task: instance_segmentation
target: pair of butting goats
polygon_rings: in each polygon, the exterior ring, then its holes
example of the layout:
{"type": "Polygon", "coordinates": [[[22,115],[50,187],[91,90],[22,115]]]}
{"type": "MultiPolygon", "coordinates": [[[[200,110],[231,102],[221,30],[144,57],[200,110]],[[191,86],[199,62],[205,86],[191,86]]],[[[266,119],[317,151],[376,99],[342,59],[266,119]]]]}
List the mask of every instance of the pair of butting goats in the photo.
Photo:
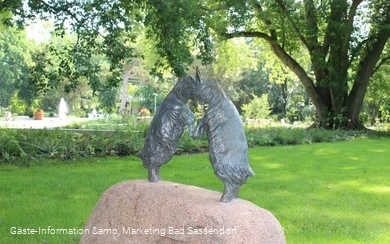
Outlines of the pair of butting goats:
{"type": "Polygon", "coordinates": [[[160,167],[171,159],[178,148],[179,140],[183,133],[186,126],[188,126],[188,134],[194,138],[200,138],[206,132],[209,145],[209,159],[212,165],[215,174],[224,184],[224,191],[220,201],[226,203],[238,198],[239,189],[241,185],[246,183],[248,176],[255,176],[248,162],[248,147],[241,120],[237,110],[231,101],[226,95],[218,83],[212,80],[208,81],[201,81],[199,70],[197,68],[195,78],[187,76],[181,78],[165,98],[154,116],[147,133],[143,149],[137,155],[143,160],[143,166],[148,169],[148,180],[151,182],[157,182],[161,180],[160,171],[160,167]],[[188,103],[190,99],[199,103],[208,105],[203,118],[200,118],[196,123],[196,116],[190,109],[188,103]]]}

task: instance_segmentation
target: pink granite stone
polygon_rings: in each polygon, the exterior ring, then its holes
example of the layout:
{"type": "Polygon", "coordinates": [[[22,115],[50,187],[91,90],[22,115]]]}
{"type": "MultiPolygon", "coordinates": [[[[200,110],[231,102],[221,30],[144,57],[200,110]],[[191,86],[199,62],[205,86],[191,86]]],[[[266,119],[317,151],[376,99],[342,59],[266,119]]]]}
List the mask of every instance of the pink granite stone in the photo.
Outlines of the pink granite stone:
{"type": "Polygon", "coordinates": [[[270,243],[274,244],[286,243],[283,230],[277,219],[268,211],[259,207],[248,201],[237,199],[228,204],[219,202],[221,193],[197,187],[164,181],[156,183],[151,183],[145,180],[135,180],[122,182],[114,185],[103,193],[90,216],[80,243],[175,243],[179,242],[188,243],[270,243]]]}

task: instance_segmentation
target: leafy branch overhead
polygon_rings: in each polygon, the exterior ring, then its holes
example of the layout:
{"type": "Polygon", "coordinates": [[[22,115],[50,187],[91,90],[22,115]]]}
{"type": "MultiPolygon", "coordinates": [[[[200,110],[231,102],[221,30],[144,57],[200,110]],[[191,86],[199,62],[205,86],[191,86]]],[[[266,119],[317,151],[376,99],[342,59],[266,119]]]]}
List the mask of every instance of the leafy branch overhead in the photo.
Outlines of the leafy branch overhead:
{"type": "MultiPolygon", "coordinates": [[[[76,40],[65,49],[53,46],[47,47],[47,51],[59,59],[58,74],[43,74],[40,66],[51,65],[48,58],[37,59],[36,67],[33,67],[32,80],[37,87],[39,91],[44,91],[66,79],[71,81],[70,90],[77,86],[77,78],[86,77],[94,91],[98,91],[117,86],[121,81],[121,75],[124,65],[131,63],[133,59],[143,57],[144,53],[136,50],[132,47],[138,36],[145,35],[150,39],[155,41],[157,53],[168,62],[156,62],[155,67],[161,66],[165,69],[172,69],[177,76],[182,76],[187,72],[187,68],[194,58],[191,50],[196,49],[200,59],[205,63],[211,63],[211,41],[209,31],[192,10],[193,6],[185,1],[176,1],[176,3],[160,1],[104,1],[100,0],[82,1],[28,1],[29,8],[20,13],[20,9],[14,11],[27,23],[38,16],[41,18],[54,20],[54,34],[59,37],[63,37],[67,34],[76,35],[76,40]],[[93,62],[93,55],[104,55],[110,63],[109,71],[112,73],[103,84],[96,78],[102,70],[101,65],[93,62]]],[[[153,72],[158,73],[158,67],[153,72]]]]}
{"type": "MultiPolygon", "coordinates": [[[[77,86],[77,77],[87,77],[93,90],[98,91],[117,86],[121,81],[124,66],[137,57],[150,58],[145,55],[148,50],[137,50],[132,47],[138,36],[145,36],[154,43],[156,52],[162,59],[156,61],[152,71],[156,73],[160,70],[172,70],[177,77],[186,73],[190,64],[197,58],[204,64],[211,64],[215,55],[213,44],[225,39],[243,38],[263,40],[258,43],[259,59],[265,59],[261,52],[265,43],[280,62],[293,72],[302,84],[316,110],[316,127],[333,128],[336,124],[349,129],[361,128],[359,117],[365,95],[373,73],[389,61],[388,54],[385,50],[390,36],[390,2],[383,0],[336,0],[332,1],[316,0],[291,1],[285,0],[166,0],[116,0],[107,2],[102,0],[68,1],[42,0],[28,0],[29,9],[22,9],[20,4],[7,8],[26,21],[38,15],[47,19],[53,18],[55,22],[55,33],[62,38],[67,31],[73,33],[77,39],[64,51],[50,49],[60,64],[59,72],[51,77],[44,73],[45,63],[35,65],[32,80],[41,90],[54,85],[64,79],[70,80],[69,90],[77,86]],[[110,63],[109,72],[104,76],[103,83],[98,79],[102,69],[101,64],[93,61],[94,55],[104,55],[110,63]]],[[[48,57],[34,60],[48,60],[48,57]]]]}

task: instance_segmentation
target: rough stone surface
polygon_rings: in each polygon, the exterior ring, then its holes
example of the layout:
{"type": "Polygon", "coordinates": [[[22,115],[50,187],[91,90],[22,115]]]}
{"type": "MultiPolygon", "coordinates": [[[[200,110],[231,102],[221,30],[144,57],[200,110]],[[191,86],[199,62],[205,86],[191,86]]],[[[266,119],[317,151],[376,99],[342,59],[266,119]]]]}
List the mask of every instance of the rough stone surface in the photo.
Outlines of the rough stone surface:
{"type": "Polygon", "coordinates": [[[283,230],[277,219],[269,212],[247,201],[239,199],[227,204],[219,202],[221,193],[202,188],[164,181],[157,183],[151,183],[145,180],[123,181],[106,190],[102,195],[90,216],[80,243],[182,243],[270,243],[274,244],[286,243],[283,230]]]}

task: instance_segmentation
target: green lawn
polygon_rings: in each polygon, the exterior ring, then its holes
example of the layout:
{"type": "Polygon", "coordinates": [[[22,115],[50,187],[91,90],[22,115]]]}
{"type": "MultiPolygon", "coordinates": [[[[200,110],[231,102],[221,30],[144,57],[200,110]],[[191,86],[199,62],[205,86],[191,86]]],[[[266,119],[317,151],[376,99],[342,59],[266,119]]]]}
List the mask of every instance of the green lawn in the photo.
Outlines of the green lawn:
{"type": "MultiPolygon", "coordinates": [[[[346,142],[313,144],[307,145],[259,148],[249,149],[250,161],[256,176],[249,179],[247,184],[241,188],[240,197],[272,212],[284,227],[287,243],[390,243],[390,138],[384,139],[363,139],[346,142]]],[[[146,178],[146,171],[137,157],[119,158],[83,159],[72,161],[49,161],[37,162],[35,167],[19,168],[9,165],[0,165],[0,243],[77,243],[80,235],[12,235],[10,231],[12,227],[19,228],[83,228],[90,213],[102,193],[113,184],[124,180],[146,178]]],[[[162,168],[162,178],[166,180],[199,186],[222,192],[222,183],[217,180],[213,173],[206,154],[178,156],[162,168]]]]}

